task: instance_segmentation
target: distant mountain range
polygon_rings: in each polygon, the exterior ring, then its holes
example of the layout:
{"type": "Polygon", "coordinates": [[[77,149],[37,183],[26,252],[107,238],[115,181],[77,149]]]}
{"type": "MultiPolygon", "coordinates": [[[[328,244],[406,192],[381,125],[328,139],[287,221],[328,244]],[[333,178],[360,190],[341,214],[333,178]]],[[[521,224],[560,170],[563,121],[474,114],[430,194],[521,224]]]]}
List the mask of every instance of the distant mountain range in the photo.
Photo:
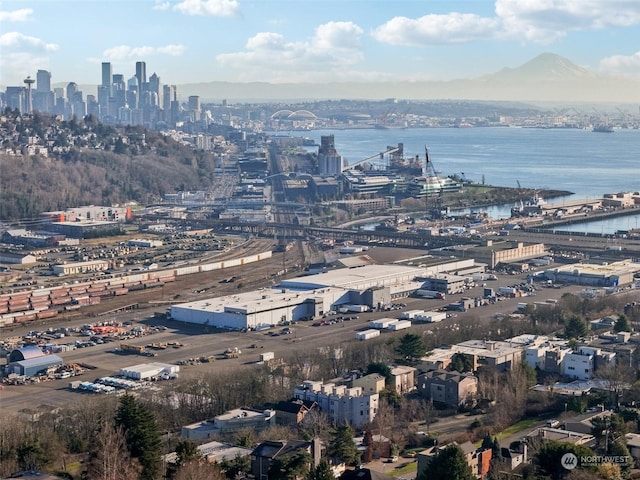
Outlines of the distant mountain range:
{"type": "Polygon", "coordinates": [[[569,60],[556,54],[544,53],[516,68],[505,68],[495,73],[472,79],[463,79],[447,81],[400,82],[350,82],[273,84],[260,82],[246,83],[213,82],[178,85],[178,93],[183,99],[190,95],[199,95],[203,101],[219,102],[224,99],[231,101],[287,101],[341,99],[368,99],[373,100],[391,98],[414,100],[453,99],[537,102],[614,103],[638,102],[640,98],[640,80],[601,75],[574,64],[569,60]]]}

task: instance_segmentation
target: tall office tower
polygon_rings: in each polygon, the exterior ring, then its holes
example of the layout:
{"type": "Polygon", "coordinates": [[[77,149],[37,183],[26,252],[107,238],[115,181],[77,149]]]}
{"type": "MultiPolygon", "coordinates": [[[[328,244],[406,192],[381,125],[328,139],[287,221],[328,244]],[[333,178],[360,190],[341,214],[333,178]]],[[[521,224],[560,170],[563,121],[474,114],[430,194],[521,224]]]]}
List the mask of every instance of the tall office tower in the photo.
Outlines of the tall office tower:
{"type": "Polygon", "coordinates": [[[139,85],[137,77],[133,76],[127,82],[127,88],[126,99],[128,106],[132,109],[138,108],[139,101],[140,97],[140,93],[139,85]]]}
{"type": "Polygon", "coordinates": [[[27,89],[22,86],[7,86],[5,93],[5,102],[6,106],[12,109],[18,109],[21,113],[25,113],[26,103],[27,89]]]}
{"type": "Polygon", "coordinates": [[[114,99],[114,103],[115,109],[109,108],[109,112],[113,115],[117,114],[119,108],[124,107],[126,102],[126,84],[124,78],[122,74],[113,74],[112,81],[112,96],[114,99]]]}
{"type": "Polygon", "coordinates": [[[70,82],[67,86],[66,90],[67,96],[67,100],[70,102],[74,101],[75,99],[76,94],[77,90],[77,84],[74,82],[70,82]]]}
{"type": "Polygon", "coordinates": [[[188,109],[190,112],[192,121],[199,121],[201,116],[201,111],[200,96],[188,96],[188,109]]]}
{"type": "Polygon", "coordinates": [[[136,76],[138,80],[138,84],[140,87],[145,83],[147,82],[146,73],[146,63],[141,61],[137,62],[136,63],[136,72],[135,76],[136,76]]]}
{"type": "Polygon", "coordinates": [[[112,66],[110,62],[103,62],[102,65],[102,79],[101,86],[106,86],[110,87],[111,86],[112,78],[112,66]]]}
{"type": "Polygon", "coordinates": [[[45,70],[38,70],[36,76],[36,89],[32,93],[33,109],[36,111],[48,113],[53,111],[55,100],[53,92],[51,90],[51,73],[45,70]]]}
{"type": "Polygon", "coordinates": [[[36,92],[51,92],[51,73],[45,70],[38,70],[36,76],[36,92]]]}
{"type": "MultiPolygon", "coordinates": [[[[166,114],[170,111],[172,95],[171,92],[171,86],[169,85],[163,85],[162,102],[162,107],[166,114]]],[[[168,120],[168,117],[165,118],[168,120]]]]}
{"type": "Polygon", "coordinates": [[[148,91],[156,94],[159,102],[161,97],[161,92],[162,94],[161,88],[160,77],[154,72],[149,78],[148,87],[148,91]]]}

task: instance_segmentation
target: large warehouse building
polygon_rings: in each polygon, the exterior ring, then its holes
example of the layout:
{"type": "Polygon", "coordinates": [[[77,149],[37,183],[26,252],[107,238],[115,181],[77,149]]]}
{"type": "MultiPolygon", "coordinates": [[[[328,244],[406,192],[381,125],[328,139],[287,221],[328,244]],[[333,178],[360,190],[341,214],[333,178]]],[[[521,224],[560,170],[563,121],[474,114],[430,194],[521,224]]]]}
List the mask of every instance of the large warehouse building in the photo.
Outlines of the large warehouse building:
{"type": "Polygon", "coordinates": [[[9,362],[6,370],[8,374],[16,374],[26,376],[34,376],[41,372],[45,371],[50,368],[62,365],[63,361],[60,357],[54,354],[46,354],[38,346],[30,345],[12,351],[9,356],[9,362]]]}
{"type": "MultiPolygon", "coordinates": [[[[267,289],[174,305],[170,309],[171,317],[175,320],[217,327],[242,330],[274,325],[287,321],[295,321],[305,318],[317,317],[331,310],[336,310],[342,305],[363,305],[373,308],[384,305],[396,298],[405,297],[422,287],[425,277],[433,273],[430,268],[420,268],[397,265],[366,265],[361,267],[338,269],[324,273],[285,280],[275,289],[267,289]]],[[[457,268],[468,268],[470,260],[462,264],[458,262],[452,262],[457,268]]]]}

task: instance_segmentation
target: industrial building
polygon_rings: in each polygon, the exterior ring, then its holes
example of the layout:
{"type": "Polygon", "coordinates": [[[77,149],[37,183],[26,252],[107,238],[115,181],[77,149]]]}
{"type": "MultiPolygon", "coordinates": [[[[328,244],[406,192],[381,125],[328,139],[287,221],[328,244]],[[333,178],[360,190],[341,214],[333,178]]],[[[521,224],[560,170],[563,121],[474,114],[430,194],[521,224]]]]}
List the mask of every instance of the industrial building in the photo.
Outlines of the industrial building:
{"type": "Polygon", "coordinates": [[[147,380],[153,378],[157,378],[163,375],[169,375],[173,376],[177,375],[180,369],[177,365],[154,362],[153,363],[141,364],[123,368],[120,369],[120,375],[129,378],[137,380],[147,380]]]}
{"type": "Polygon", "coordinates": [[[16,374],[26,376],[34,376],[52,367],[56,367],[63,364],[63,359],[54,354],[45,354],[38,346],[27,346],[14,350],[10,353],[6,370],[6,374],[16,374]]]}
{"type": "Polygon", "coordinates": [[[382,306],[397,298],[405,297],[421,288],[425,276],[444,271],[445,267],[453,269],[458,268],[467,268],[473,265],[473,259],[463,263],[459,261],[438,265],[428,268],[419,268],[400,265],[366,265],[354,268],[345,268],[333,270],[323,273],[283,280],[278,287],[173,305],[170,309],[171,318],[175,320],[221,328],[241,330],[275,325],[287,321],[296,321],[306,318],[318,317],[329,311],[339,309],[341,305],[361,305],[374,309],[382,306]]]}
{"type": "Polygon", "coordinates": [[[584,263],[567,265],[544,271],[545,278],[556,283],[564,283],[580,285],[604,287],[618,287],[632,284],[634,281],[634,275],[640,273],[640,263],[635,263],[628,260],[623,261],[599,264],[590,264],[584,263]]]}
{"type": "Polygon", "coordinates": [[[105,260],[89,260],[91,261],[76,262],[54,265],[52,267],[53,274],[59,276],[71,275],[90,272],[103,271],[109,269],[109,262],[105,260]]]}
{"type": "Polygon", "coordinates": [[[522,242],[500,241],[487,240],[484,246],[473,247],[465,249],[465,253],[474,258],[479,263],[483,263],[487,265],[489,269],[494,269],[500,264],[504,265],[540,257],[549,254],[545,250],[544,244],[537,243],[533,244],[525,244],[522,242]]]}
{"type": "Polygon", "coordinates": [[[215,417],[211,420],[207,420],[188,425],[182,427],[181,434],[182,438],[195,441],[203,440],[218,436],[237,432],[244,429],[249,429],[258,432],[276,424],[276,414],[275,410],[256,410],[248,408],[239,408],[228,411],[221,415],[215,417]]]}

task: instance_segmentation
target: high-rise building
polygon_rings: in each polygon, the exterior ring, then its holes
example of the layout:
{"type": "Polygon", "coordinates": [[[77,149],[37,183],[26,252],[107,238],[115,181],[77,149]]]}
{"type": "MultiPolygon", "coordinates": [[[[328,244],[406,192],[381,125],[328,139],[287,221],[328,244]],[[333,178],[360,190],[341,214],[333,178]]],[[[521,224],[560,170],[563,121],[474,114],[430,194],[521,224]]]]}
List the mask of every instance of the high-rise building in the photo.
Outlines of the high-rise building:
{"type": "Polygon", "coordinates": [[[36,76],[36,89],[32,93],[33,110],[46,113],[52,112],[55,104],[55,100],[53,92],[51,90],[51,73],[45,70],[38,70],[36,76]]]}
{"type": "Polygon", "coordinates": [[[142,61],[138,61],[140,62],[136,62],[136,72],[135,76],[137,77],[138,81],[138,85],[141,86],[145,83],[147,82],[146,71],[146,63],[142,61]]]}
{"type": "Polygon", "coordinates": [[[111,86],[112,76],[112,66],[110,62],[103,62],[102,65],[102,79],[101,86],[106,86],[110,87],[111,86]]]}
{"type": "Polygon", "coordinates": [[[36,76],[36,92],[51,92],[51,73],[45,70],[38,70],[36,76]]]}

